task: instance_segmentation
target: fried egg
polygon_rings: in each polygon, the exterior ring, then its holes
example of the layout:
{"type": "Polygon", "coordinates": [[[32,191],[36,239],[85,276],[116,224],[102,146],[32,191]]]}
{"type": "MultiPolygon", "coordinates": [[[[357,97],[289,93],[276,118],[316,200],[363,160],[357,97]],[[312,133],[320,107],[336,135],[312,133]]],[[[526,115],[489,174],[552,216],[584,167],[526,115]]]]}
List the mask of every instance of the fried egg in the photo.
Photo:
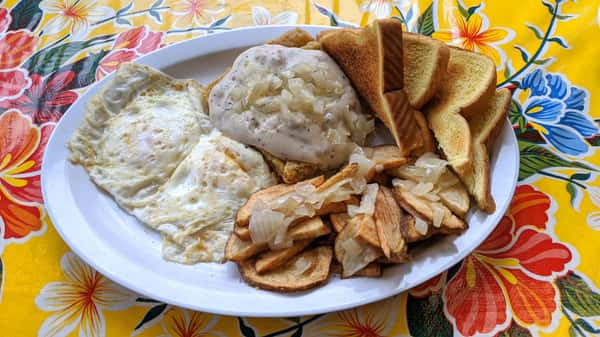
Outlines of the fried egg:
{"type": "Polygon", "coordinates": [[[212,129],[201,100],[202,89],[195,81],[178,81],[149,67],[135,64],[124,64],[116,73],[112,80],[89,102],[82,126],[78,129],[68,145],[71,150],[71,161],[85,167],[94,182],[113,196],[118,203],[128,211],[145,206],[149,199],[168,179],[177,166],[187,155],[198,141],[201,135],[210,133],[212,129]]]}
{"type": "Polygon", "coordinates": [[[148,219],[148,225],[159,230],[163,238],[163,255],[166,259],[182,263],[191,263],[197,261],[218,261],[222,259],[225,245],[231,231],[237,211],[255,191],[274,184],[276,181],[260,153],[222,135],[217,129],[210,134],[202,137],[188,156],[180,163],[171,177],[161,188],[152,202],[142,212],[146,213],[140,217],[148,219]]]}
{"type": "Polygon", "coordinates": [[[147,225],[159,231],[163,239],[163,258],[182,263],[193,263],[201,261],[218,261],[222,259],[225,241],[231,232],[237,210],[254,191],[276,183],[275,179],[260,154],[254,150],[224,136],[212,126],[203,101],[203,88],[194,80],[176,80],[165,74],[146,66],[134,64],[123,64],[101,91],[90,101],[82,124],[68,144],[71,151],[70,160],[84,167],[95,184],[110,194],[121,207],[147,225]]]}

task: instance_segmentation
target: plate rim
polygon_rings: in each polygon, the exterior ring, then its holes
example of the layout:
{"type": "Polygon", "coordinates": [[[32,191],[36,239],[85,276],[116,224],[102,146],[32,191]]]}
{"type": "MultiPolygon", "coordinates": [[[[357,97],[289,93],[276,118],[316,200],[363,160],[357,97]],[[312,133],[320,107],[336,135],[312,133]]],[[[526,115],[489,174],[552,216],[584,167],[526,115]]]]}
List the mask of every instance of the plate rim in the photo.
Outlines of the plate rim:
{"type": "MultiPolygon", "coordinates": [[[[42,166],[40,175],[42,195],[44,202],[44,207],[51,222],[46,224],[53,226],[61,238],[74,253],[103,276],[135,293],[177,306],[219,315],[251,317],[278,317],[312,315],[352,308],[378,301],[397,295],[408,290],[393,291],[372,297],[358,296],[359,300],[348,301],[340,305],[329,305],[314,309],[294,309],[279,312],[255,311],[242,308],[236,309],[225,309],[202,305],[211,301],[193,304],[167,298],[161,294],[145,292],[146,288],[128,281],[127,277],[121,277],[103,265],[98,263],[66,234],[61,226],[56,225],[60,222],[54,208],[50,206],[55,200],[50,201],[48,183],[52,178],[49,174],[51,164],[47,158],[53,151],[47,150],[59,146],[66,146],[57,140],[58,135],[57,131],[64,122],[75,105],[74,103],[65,113],[61,119],[56,125],[47,143],[42,160],[42,166]]],[[[498,220],[484,231],[479,239],[469,245],[469,249],[464,249],[457,254],[453,262],[434,272],[423,273],[425,276],[420,284],[444,272],[473,252],[494,230],[508,209],[518,183],[519,161],[518,143],[514,132],[510,132],[510,147],[516,149],[512,152],[515,166],[507,201],[497,211],[498,220]]],[[[326,29],[334,29],[338,27],[318,25],[272,25],[267,26],[243,27],[201,36],[178,42],[138,58],[133,62],[144,64],[157,55],[168,52],[169,48],[188,44],[192,45],[201,41],[216,39],[225,34],[242,34],[255,31],[265,31],[300,28],[305,29],[313,33],[326,29]]],[[[89,92],[94,92],[104,83],[112,78],[114,72],[88,87],[78,99],[89,98],[89,92]]],[[[160,69],[185,61],[185,57],[173,57],[179,61],[165,61],[160,69]]],[[[512,130],[509,121],[505,118],[503,133],[507,127],[512,130]]],[[[196,55],[200,57],[211,54],[209,53],[196,55]]],[[[223,50],[216,49],[211,52],[218,52],[223,50]]],[[[293,302],[293,297],[288,300],[293,302]]]]}

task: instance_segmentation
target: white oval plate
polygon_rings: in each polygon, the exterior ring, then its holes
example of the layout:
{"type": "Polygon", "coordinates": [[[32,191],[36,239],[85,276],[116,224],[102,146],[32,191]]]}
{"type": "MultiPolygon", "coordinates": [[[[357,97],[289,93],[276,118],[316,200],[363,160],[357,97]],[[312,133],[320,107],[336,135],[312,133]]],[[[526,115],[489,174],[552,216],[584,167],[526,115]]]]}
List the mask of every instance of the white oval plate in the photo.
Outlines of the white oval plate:
{"type": "MultiPolygon", "coordinates": [[[[183,265],[164,261],[161,256],[159,235],[120,209],[112,199],[93,184],[82,167],[73,165],[67,160],[69,152],[65,145],[82,121],[87,101],[98,91],[109,76],[94,85],[72,105],[57,126],[46,148],[42,168],[42,192],[49,215],[55,227],[71,249],[94,268],[109,278],[143,295],[172,304],[192,309],[219,314],[245,316],[297,316],[341,310],[383,299],[414,287],[454,265],[477,247],[492,231],[507,209],[516,185],[519,161],[517,143],[510,125],[507,121],[491,157],[492,192],[497,204],[497,211],[490,215],[472,210],[468,215],[469,229],[461,235],[444,237],[417,250],[412,262],[386,269],[382,278],[359,278],[342,280],[334,276],[323,286],[309,291],[292,294],[282,294],[254,289],[242,281],[234,263],[183,265]]],[[[241,51],[276,37],[294,27],[288,26],[273,26],[248,28],[213,34],[178,43],[141,58],[136,62],[152,66],[178,78],[194,78],[205,85],[223,72],[241,51]]],[[[304,29],[314,34],[331,27],[303,26],[304,29]]]]}

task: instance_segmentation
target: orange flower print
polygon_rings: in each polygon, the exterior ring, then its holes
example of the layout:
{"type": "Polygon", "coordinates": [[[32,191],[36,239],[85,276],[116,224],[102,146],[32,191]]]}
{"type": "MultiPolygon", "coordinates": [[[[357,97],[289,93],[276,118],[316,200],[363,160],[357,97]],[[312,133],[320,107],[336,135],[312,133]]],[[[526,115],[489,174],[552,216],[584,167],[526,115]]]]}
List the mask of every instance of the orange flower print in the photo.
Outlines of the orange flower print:
{"type": "Polygon", "coordinates": [[[31,80],[25,70],[17,68],[34,52],[38,42],[38,38],[32,32],[25,30],[12,31],[8,32],[6,31],[12,19],[6,8],[0,8],[0,101],[17,97],[22,94],[25,89],[31,85],[31,80]]]}
{"type": "Polygon", "coordinates": [[[43,212],[41,206],[42,200],[40,188],[40,174],[42,155],[54,125],[47,124],[40,127],[34,126],[29,118],[14,110],[10,110],[0,115],[0,217],[4,224],[4,239],[22,239],[32,232],[41,230],[43,212]]]}
{"type": "Polygon", "coordinates": [[[458,330],[463,336],[494,335],[507,327],[512,319],[522,326],[531,330],[550,327],[557,308],[558,293],[552,281],[558,276],[568,272],[568,266],[573,260],[573,255],[567,245],[555,241],[545,230],[548,220],[547,212],[550,206],[550,199],[543,193],[536,190],[531,186],[525,185],[518,187],[508,213],[487,240],[462,262],[461,266],[448,282],[443,294],[447,314],[458,330]]]}
{"type": "Polygon", "coordinates": [[[475,13],[465,19],[458,10],[452,15],[449,20],[454,23],[450,29],[442,29],[433,33],[433,37],[453,45],[469,50],[481,53],[491,57],[497,66],[503,67],[506,57],[504,51],[499,47],[514,38],[514,32],[506,28],[495,27],[491,28],[490,27],[488,18],[482,13],[475,13]]]}
{"type": "Polygon", "coordinates": [[[388,336],[396,322],[398,313],[399,302],[397,297],[392,297],[382,301],[370,304],[353,309],[327,314],[309,325],[305,326],[304,335],[308,336],[339,337],[381,337],[388,336]]]}
{"type": "Polygon", "coordinates": [[[115,311],[127,308],[134,304],[137,295],[109,280],[86,264],[73,253],[67,252],[61,259],[61,267],[66,280],[48,283],[41,291],[35,300],[36,306],[42,310],[56,313],[46,319],[38,331],[38,336],[42,337],[49,336],[67,336],[78,327],[78,336],[95,337],[105,337],[105,321],[103,310],[115,311]]]}
{"type": "Polygon", "coordinates": [[[211,330],[218,321],[219,317],[217,316],[188,310],[175,307],[170,307],[165,313],[161,323],[164,333],[170,337],[225,337],[222,333],[211,330]]]}

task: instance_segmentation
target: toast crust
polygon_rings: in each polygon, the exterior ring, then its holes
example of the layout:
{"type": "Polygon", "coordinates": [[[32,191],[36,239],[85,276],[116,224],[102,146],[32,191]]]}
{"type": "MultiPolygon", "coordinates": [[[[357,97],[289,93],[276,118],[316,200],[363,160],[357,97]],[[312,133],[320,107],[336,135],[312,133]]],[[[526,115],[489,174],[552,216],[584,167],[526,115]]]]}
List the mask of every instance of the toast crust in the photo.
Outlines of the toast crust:
{"type": "Polygon", "coordinates": [[[508,89],[504,88],[497,91],[481,114],[474,117],[470,121],[474,146],[474,158],[472,171],[468,174],[460,176],[470,193],[474,198],[479,208],[488,213],[493,213],[495,210],[495,203],[491,194],[490,177],[490,164],[489,151],[502,127],[510,104],[512,94],[508,89]]]}

